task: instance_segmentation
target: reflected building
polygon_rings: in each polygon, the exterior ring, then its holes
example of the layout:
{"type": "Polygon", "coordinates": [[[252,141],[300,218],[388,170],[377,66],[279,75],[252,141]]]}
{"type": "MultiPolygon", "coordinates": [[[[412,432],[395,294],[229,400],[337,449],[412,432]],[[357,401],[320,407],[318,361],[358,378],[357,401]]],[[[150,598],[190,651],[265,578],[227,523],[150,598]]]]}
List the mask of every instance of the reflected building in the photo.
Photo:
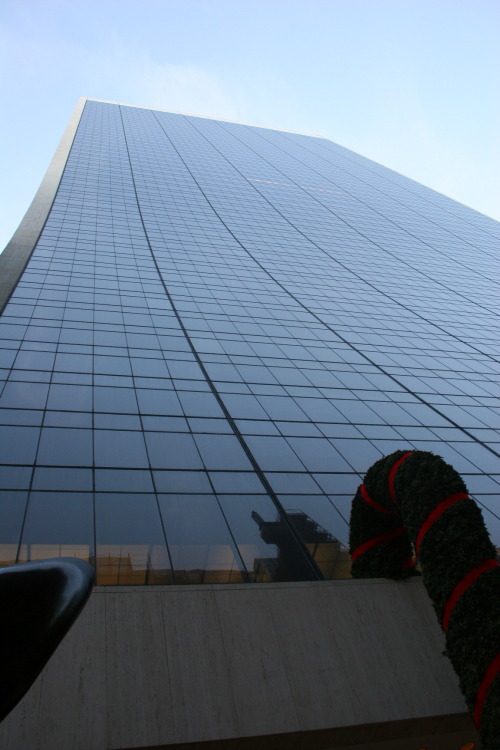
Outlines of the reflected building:
{"type": "Polygon", "coordinates": [[[3,311],[0,324],[0,488],[0,564],[73,555],[95,563],[100,585],[251,584],[257,582],[318,581],[349,576],[346,549],[350,503],[363,474],[375,460],[399,448],[432,450],[460,471],[482,509],[496,544],[500,544],[498,394],[498,223],[323,138],[87,99],[80,102],[31,208],[0,260],[3,311]]]}
{"type": "MultiPolygon", "coordinates": [[[[347,547],[338,540],[302,511],[290,509],[287,512],[287,520],[291,521],[300,538],[315,561],[324,578],[328,580],[346,577],[350,577],[350,557],[347,547]]],[[[257,574],[255,581],[261,581],[258,571],[265,567],[269,567],[271,571],[268,580],[289,580],[290,571],[294,575],[300,575],[294,569],[296,562],[295,548],[289,542],[290,538],[283,517],[278,514],[274,520],[265,520],[254,510],[251,516],[257,524],[262,538],[266,543],[277,547],[277,554],[270,558],[255,560],[254,569],[257,574]]]]}

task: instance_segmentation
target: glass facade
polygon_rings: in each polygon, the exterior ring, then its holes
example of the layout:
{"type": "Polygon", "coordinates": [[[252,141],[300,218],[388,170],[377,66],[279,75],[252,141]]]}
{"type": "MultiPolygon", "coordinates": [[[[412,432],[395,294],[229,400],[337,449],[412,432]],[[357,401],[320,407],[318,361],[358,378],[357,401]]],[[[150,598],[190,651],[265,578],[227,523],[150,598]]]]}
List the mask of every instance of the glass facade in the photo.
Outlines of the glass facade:
{"type": "Polygon", "coordinates": [[[0,564],[73,555],[95,562],[101,584],[212,583],[307,580],[345,576],[350,502],[362,475],[379,457],[401,448],[431,450],[455,466],[481,506],[495,543],[500,545],[498,363],[498,223],[324,139],[268,129],[87,100],[52,208],[24,273],[5,308],[0,323],[0,461],[0,564]]]}

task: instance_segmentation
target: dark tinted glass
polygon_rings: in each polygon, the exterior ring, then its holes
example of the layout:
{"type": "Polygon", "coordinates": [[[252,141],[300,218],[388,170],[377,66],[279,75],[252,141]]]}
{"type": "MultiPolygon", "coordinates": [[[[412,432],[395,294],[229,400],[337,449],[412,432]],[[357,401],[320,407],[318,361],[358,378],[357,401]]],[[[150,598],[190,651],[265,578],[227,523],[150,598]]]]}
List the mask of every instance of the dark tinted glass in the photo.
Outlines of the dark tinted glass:
{"type": "Polygon", "coordinates": [[[500,487],[497,334],[498,284],[494,271],[499,241],[498,224],[322,138],[117,105],[87,101],[51,209],[24,272],[0,319],[0,479],[5,537],[2,561],[63,551],[97,560],[100,582],[117,584],[308,579],[348,576],[347,552],[349,504],[364,473],[379,457],[401,448],[433,451],[455,466],[480,504],[496,544],[500,543],[500,525],[492,498],[500,487]],[[90,513],[96,491],[95,526],[90,513]]]}
{"type": "Polygon", "coordinates": [[[209,495],[195,496],[160,495],[160,507],[165,526],[174,575],[174,582],[179,584],[194,583],[234,583],[246,580],[243,564],[215,496],[209,495]]]}
{"type": "Polygon", "coordinates": [[[97,582],[102,585],[113,584],[141,585],[147,583],[171,583],[170,565],[156,499],[153,494],[112,494],[96,493],[96,550],[97,582]]]}
{"type": "Polygon", "coordinates": [[[28,494],[27,492],[7,491],[2,491],[0,494],[0,566],[15,564],[18,552],[19,542],[23,519],[25,512],[28,494]]]}
{"type": "Polygon", "coordinates": [[[20,562],[58,557],[76,557],[89,561],[93,556],[93,504],[92,493],[53,492],[49,493],[33,492],[30,495],[19,555],[20,562]]]}

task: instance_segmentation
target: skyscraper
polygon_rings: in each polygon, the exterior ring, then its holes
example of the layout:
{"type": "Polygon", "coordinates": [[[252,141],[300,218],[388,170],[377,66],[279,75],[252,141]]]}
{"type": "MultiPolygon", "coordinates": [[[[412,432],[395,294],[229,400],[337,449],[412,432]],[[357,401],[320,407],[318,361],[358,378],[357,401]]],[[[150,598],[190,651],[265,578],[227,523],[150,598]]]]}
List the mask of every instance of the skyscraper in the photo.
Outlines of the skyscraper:
{"type": "Polygon", "coordinates": [[[496,222],[322,138],[91,100],[82,100],[27,218],[0,260],[6,275],[0,332],[3,382],[0,400],[2,446],[0,525],[2,564],[62,555],[83,557],[96,565],[99,585],[246,584],[320,581],[345,577],[349,507],[360,477],[377,458],[403,447],[431,450],[455,466],[480,504],[497,545],[500,541],[498,490],[500,478],[495,387],[498,377],[498,277],[494,272],[499,232],[496,222]]]}

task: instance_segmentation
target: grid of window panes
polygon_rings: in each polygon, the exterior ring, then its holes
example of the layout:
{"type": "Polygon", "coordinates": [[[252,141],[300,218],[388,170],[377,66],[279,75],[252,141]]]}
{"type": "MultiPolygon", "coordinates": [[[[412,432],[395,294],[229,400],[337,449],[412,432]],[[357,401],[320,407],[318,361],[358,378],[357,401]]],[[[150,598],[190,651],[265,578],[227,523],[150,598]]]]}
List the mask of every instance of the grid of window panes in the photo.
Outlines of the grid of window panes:
{"type": "Polygon", "coordinates": [[[481,506],[495,543],[500,545],[498,363],[498,224],[324,139],[137,108],[87,101],[51,212],[34,252],[0,322],[1,391],[0,564],[59,556],[78,556],[96,563],[99,584],[138,584],[305,580],[349,575],[345,549],[351,499],[363,474],[376,459],[400,448],[432,450],[458,469],[481,506]]]}

